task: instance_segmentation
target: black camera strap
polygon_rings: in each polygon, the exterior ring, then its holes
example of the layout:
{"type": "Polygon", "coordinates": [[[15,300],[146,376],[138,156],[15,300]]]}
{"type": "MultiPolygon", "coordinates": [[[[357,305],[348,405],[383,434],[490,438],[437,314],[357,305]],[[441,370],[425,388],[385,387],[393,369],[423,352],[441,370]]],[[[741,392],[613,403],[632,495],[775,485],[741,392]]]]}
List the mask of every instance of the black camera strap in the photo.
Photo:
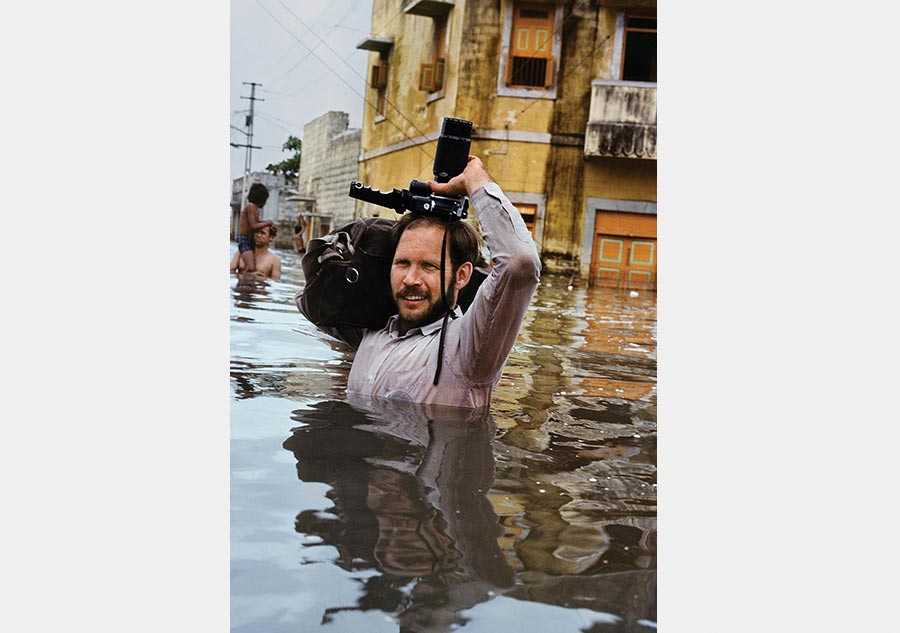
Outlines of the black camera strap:
{"type": "MultiPolygon", "coordinates": [[[[433,383],[436,387],[438,383],[442,367],[445,337],[451,310],[447,300],[447,294],[450,292],[448,287],[445,291],[444,279],[446,267],[446,253],[448,232],[449,224],[445,226],[445,230],[442,242],[440,271],[441,285],[441,298],[445,311],[440,335],[437,367],[433,383]]],[[[449,283],[453,283],[453,278],[449,283]]]]}

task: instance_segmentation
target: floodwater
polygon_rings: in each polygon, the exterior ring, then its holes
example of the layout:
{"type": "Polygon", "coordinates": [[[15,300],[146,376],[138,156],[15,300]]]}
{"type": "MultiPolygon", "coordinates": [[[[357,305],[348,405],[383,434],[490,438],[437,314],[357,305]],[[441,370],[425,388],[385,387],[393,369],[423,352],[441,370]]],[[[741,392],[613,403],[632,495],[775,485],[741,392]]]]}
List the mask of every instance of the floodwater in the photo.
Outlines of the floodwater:
{"type": "Polygon", "coordinates": [[[346,347],[320,333],[298,313],[292,298],[304,281],[297,254],[275,250],[283,259],[283,280],[249,283],[231,277],[231,626],[233,632],[446,632],[634,632],[656,630],[656,296],[651,293],[567,287],[567,278],[544,276],[487,415],[453,408],[347,401],[344,391],[352,357],[346,347]]]}

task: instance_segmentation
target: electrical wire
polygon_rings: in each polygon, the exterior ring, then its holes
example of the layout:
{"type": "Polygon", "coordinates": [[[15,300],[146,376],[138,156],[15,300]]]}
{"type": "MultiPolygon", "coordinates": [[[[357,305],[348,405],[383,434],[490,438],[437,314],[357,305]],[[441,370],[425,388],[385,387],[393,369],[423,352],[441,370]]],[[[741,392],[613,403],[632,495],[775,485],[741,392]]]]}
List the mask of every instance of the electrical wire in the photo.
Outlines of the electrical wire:
{"type": "Polygon", "coordinates": [[[260,117],[264,121],[270,124],[280,128],[292,135],[296,127],[292,130],[288,128],[281,124],[282,123],[289,125],[295,125],[288,122],[284,122],[276,117],[257,111],[256,116],[260,117]]]}
{"type": "Polygon", "coordinates": [[[279,99],[292,98],[308,90],[330,74],[330,69],[327,69],[325,73],[323,73],[316,78],[304,84],[297,90],[292,93],[267,93],[278,95],[272,100],[279,99]]]}
{"type": "MultiPolygon", "coordinates": [[[[559,25],[554,27],[553,38],[547,38],[543,47],[538,52],[546,52],[546,48],[552,40],[558,35],[561,37],[563,28],[568,21],[574,15],[575,7],[573,6],[569,13],[561,20],[559,25]]],[[[512,83],[524,69],[524,64],[519,69],[511,75],[508,83],[512,83]]],[[[524,59],[537,59],[537,54],[529,56],[525,56],[524,59]]],[[[545,89],[543,93],[547,93],[550,91],[545,89]]],[[[515,17],[513,17],[513,21],[515,21],[515,17]]],[[[512,24],[510,28],[512,31],[512,24]]]]}
{"type": "MultiPolygon", "coordinates": [[[[362,75],[354,68],[320,36],[315,32],[281,0],[277,0],[296,20],[323,44],[330,51],[334,54],[358,77],[364,82],[366,81],[366,76],[362,75]]],[[[386,98],[386,102],[394,108],[420,135],[426,134],[417,127],[413,121],[411,120],[394,104],[386,98]]],[[[309,49],[314,53],[313,49],[309,49]]]]}
{"type": "MultiPolygon", "coordinates": [[[[281,75],[267,82],[270,84],[276,84],[281,81],[295,69],[302,62],[309,57],[310,53],[306,54],[285,72],[281,75]]],[[[316,25],[322,18],[330,6],[327,2],[319,13],[312,21],[312,25],[316,25]]],[[[288,52],[293,51],[301,42],[295,41],[285,54],[284,54],[263,73],[268,72],[275,64],[286,56],[288,52]]],[[[350,7],[352,10],[355,0],[350,0],[350,7]]],[[[350,12],[348,11],[344,17],[350,12]]]]}
{"type": "MultiPolygon", "coordinates": [[[[306,47],[328,68],[333,72],[335,77],[344,83],[353,93],[362,98],[364,102],[374,108],[377,107],[373,103],[357,90],[330,66],[311,48],[304,43],[289,29],[274,16],[260,1],[256,0],[257,4],[278,24],[290,35],[306,47]]],[[[333,53],[359,77],[365,82],[366,78],[360,74],[347,63],[339,53],[333,49],[313,31],[280,0],[279,1],[288,11],[296,19],[316,37],[333,53]]],[[[391,118],[385,115],[385,119],[399,131],[430,159],[435,157],[426,150],[391,118]]],[[[421,135],[426,135],[392,102],[385,97],[385,101],[421,135]]]]}
{"type": "Polygon", "coordinates": [[[401,9],[397,12],[389,19],[383,24],[381,29],[376,33],[373,33],[373,36],[377,36],[377,33],[382,33],[383,34],[386,29],[393,21],[395,19],[404,12],[405,0],[401,0],[401,9]]]}
{"type": "MultiPolygon", "coordinates": [[[[557,81],[557,85],[561,84],[563,79],[570,75],[573,71],[580,67],[588,58],[592,57],[597,48],[604,44],[612,37],[608,34],[604,39],[596,43],[589,52],[573,65],[568,65],[557,81]]],[[[537,103],[540,98],[538,95],[533,101],[518,112],[511,118],[517,118],[537,103]]],[[[543,94],[549,93],[549,90],[545,90],[543,94]]]]}

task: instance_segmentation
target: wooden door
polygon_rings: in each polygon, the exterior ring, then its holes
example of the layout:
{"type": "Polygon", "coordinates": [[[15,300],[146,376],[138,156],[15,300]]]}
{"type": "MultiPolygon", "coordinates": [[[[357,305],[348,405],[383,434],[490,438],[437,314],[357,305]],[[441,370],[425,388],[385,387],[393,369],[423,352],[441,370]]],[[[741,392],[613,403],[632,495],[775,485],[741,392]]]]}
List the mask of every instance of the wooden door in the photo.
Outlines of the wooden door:
{"type": "Polygon", "coordinates": [[[595,233],[592,251],[591,273],[589,283],[600,286],[655,290],[657,285],[656,264],[657,260],[656,215],[602,211],[596,211],[595,233]]]}

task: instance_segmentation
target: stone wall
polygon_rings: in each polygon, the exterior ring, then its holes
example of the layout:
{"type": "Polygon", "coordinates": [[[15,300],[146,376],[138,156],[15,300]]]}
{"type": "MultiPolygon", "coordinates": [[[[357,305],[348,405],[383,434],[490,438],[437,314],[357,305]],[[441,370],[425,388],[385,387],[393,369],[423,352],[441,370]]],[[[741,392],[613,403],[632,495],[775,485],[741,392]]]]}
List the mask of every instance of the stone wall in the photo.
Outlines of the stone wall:
{"type": "MultiPolygon", "coordinates": [[[[332,228],[351,221],[355,214],[355,201],[348,196],[350,181],[358,177],[358,159],[360,148],[360,130],[348,129],[349,115],[343,112],[331,111],[304,125],[301,160],[298,178],[298,191],[300,196],[314,199],[313,213],[332,216],[332,228]]],[[[290,219],[292,224],[296,218],[296,213],[290,219]]]]}

